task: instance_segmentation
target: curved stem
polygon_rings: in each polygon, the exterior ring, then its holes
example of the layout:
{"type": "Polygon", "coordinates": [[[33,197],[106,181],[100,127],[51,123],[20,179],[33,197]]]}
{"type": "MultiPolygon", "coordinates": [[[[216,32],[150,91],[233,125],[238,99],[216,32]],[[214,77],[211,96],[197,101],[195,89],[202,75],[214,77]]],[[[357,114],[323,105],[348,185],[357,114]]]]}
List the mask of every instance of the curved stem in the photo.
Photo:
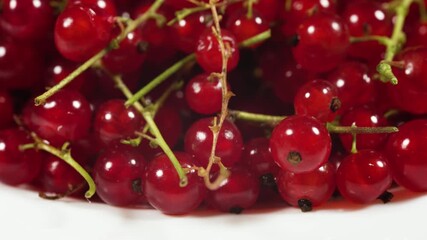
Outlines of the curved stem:
{"type": "Polygon", "coordinates": [[[79,75],[90,67],[98,61],[110,51],[113,47],[118,45],[122,40],[126,38],[127,34],[133,31],[142,23],[146,21],[154,15],[155,15],[158,8],[163,4],[164,0],[156,0],[145,13],[133,21],[130,21],[125,30],[120,33],[116,38],[112,40],[108,46],[96,54],[84,63],[65,78],[53,87],[48,90],[41,95],[35,98],[35,104],[38,105],[44,104],[47,98],[51,97],[53,95],[68,84],[79,75]]]}
{"type": "Polygon", "coordinates": [[[85,194],[85,198],[91,198],[95,194],[96,190],[96,186],[93,179],[87,171],[76,161],[72,158],[70,149],[68,149],[68,143],[64,144],[60,150],[46,143],[35,134],[33,132],[31,135],[35,142],[31,144],[21,145],[20,148],[22,150],[33,148],[45,151],[63,160],[79,173],[86,181],[89,187],[85,194]]]}
{"type": "Polygon", "coordinates": [[[254,36],[243,41],[238,45],[241,47],[248,47],[253,45],[264,41],[271,37],[271,31],[270,29],[254,36]]]}

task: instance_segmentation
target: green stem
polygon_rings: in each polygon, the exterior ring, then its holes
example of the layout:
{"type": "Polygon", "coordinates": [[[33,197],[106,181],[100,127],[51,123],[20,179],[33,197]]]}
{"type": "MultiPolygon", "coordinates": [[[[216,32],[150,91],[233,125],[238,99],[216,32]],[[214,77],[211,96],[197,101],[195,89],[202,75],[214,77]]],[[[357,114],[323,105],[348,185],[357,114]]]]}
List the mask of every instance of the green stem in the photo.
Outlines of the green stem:
{"type": "Polygon", "coordinates": [[[35,104],[38,105],[44,104],[47,98],[51,97],[53,95],[68,84],[73,80],[79,75],[101,59],[104,56],[114,47],[112,46],[116,46],[124,39],[125,39],[128,34],[136,29],[139,25],[147,20],[153,16],[156,12],[159,7],[163,4],[164,0],[156,0],[147,11],[135,20],[130,22],[127,26],[123,32],[110,42],[108,46],[96,54],[84,63],[65,78],[53,87],[48,90],[41,95],[35,98],[35,104]]]}
{"type": "MultiPolygon", "coordinates": [[[[188,179],[184,170],[180,164],[178,160],[169,146],[164,139],[153,118],[152,112],[146,111],[142,105],[137,101],[133,103],[134,107],[141,113],[150,129],[151,134],[155,137],[156,144],[161,147],[161,148],[168,157],[177,172],[180,179],[180,186],[185,187],[188,183],[188,179]]],[[[131,92],[123,82],[120,76],[116,75],[112,77],[117,86],[128,99],[129,99],[133,96],[131,92]]]]}
{"type": "Polygon", "coordinates": [[[62,148],[58,149],[46,143],[34,134],[32,134],[33,140],[34,138],[34,143],[30,144],[21,145],[20,148],[22,150],[33,148],[45,151],[63,160],[79,173],[86,181],[89,187],[85,194],[85,198],[91,198],[95,194],[96,190],[96,186],[93,179],[87,171],[76,161],[75,161],[71,155],[71,151],[67,148],[68,144],[64,144],[62,148]]]}
{"type": "Polygon", "coordinates": [[[172,75],[182,68],[182,67],[191,62],[195,59],[195,54],[193,53],[188,55],[167,69],[151,81],[145,86],[137,92],[132,96],[129,97],[125,104],[127,108],[128,107],[138,101],[148,93],[156,87],[162,83],[172,75]]]}
{"type": "Polygon", "coordinates": [[[246,16],[249,20],[250,19],[253,17],[253,5],[255,1],[258,1],[256,0],[247,0],[247,12],[246,16]]]}
{"type": "Polygon", "coordinates": [[[386,49],[385,54],[384,61],[380,62],[378,66],[377,65],[377,70],[380,74],[380,80],[384,82],[390,82],[393,84],[397,84],[398,80],[392,71],[390,66],[387,62],[392,61],[396,53],[400,50],[402,46],[405,41],[405,35],[403,32],[403,28],[405,21],[407,15],[409,10],[409,7],[414,0],[403,0],[400,4],[396,6],[395,10],[396,14],[395,22],[393,32],[391,37],[386,45],[386,49]]]}
{"type": "Polygon", "coordinates": [[[209,9],[209,6],[196,6],[198,7],[190,8],[185,8],[181,10],[175,12],[175,15],[176,17],[168,22],[167,25],[170,26],[192,14],[203,11],[209,9]]]}
{"type": "Polygon", "coordinates": [[[326,126],[329,132],[333,133],[337,133],[358,134],[370,134],[387,133],[391,133],[398,132],[398,128],[393,126],[381,127],[358,127],[354,125],[350,126],[338,126],[327,122],[326,126]]]}
{"type": "Polygon", "coordinates": [[[247,112],[243,111],[233,110],[229,110],[229,116],[236,119],[253,122],[257,123],[261,123],[268,124],[272,126],[276,125],[281,121],[287,117],[285,116],[277,116],[261,114],[247,112]]]}
{"type": "Polygon", "coordinates": [[[363,42],[370,41],[376,41],[383,45],[387,46],[391,44],[391,39],[388,37],[384,36],[370,35],[366,35],[368,36],[352,37],[350,38],[350,42],[353,43],[363,42]]]}
{"type": "Polygon", "coordinates": [[[271,30],[268,30],[254,36],[243,41],[238,45],[241,47],[248,47],[253,45],[264,41],[270,38],[271,36],[271,30]]]}

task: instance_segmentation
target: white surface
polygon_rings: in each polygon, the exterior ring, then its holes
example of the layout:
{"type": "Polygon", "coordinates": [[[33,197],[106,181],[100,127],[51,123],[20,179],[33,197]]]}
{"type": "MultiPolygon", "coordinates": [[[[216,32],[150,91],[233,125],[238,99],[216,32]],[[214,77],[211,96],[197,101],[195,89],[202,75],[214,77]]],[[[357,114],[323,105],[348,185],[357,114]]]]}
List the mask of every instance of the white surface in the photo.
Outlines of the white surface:
{"type": "Polygon", "coordinates": [[[330,202],[312,212],[302,213],[297,209],[289,207],[284,204],[270,208],[248,210],[239,215],[219,213],[214,211],[201,210],[189,215],[177,217],[163,215],[157,211],[150,209],[128,209],[112,207],[104,204],[65,199],[50,201],[39,198],[36,192],[9,187],[0,184],[0,235],[2,240],[17,239],[56,239],[61,240],[66,239],[117,240],[138,239],[143,240],[150,239],[216,239],[220,240],[227,239],[239,240],[254,239],[281,239],[346,240],[350,239],[399,240],[427,239],[427,194],[412,193],[405,191],[397,191],[392,202],[386,204],[376,203],[366,206],[351,204],[343,200],[330,202]]]}

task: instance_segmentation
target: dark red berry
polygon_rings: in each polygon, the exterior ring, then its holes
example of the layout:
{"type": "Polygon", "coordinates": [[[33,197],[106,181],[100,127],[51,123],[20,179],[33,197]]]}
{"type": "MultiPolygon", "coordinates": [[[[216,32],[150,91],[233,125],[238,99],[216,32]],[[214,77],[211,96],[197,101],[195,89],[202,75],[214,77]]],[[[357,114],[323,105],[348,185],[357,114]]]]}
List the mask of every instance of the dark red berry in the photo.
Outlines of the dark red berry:
{"type": "Polygon", "coordinates": [[[144,192],[145,174],[145,169],[147,164],[141,152],[129,145],[119,144],[115,145],[110,145],[97,159],[93,170],[94,180],[96,184],[98,196],[105,202],[111,205],[120,206],[133,206],[145,203],[146,201],[144,192]]]}

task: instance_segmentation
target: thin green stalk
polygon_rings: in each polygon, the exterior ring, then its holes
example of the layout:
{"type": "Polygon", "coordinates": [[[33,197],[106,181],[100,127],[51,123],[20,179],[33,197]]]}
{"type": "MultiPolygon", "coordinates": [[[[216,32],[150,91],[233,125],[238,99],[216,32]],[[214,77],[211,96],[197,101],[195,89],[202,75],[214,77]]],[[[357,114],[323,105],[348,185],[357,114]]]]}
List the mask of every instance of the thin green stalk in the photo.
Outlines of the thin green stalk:
{"type": "Polygon", "coordinates": [[[57,84],[45,92],[41,95],[35,98],[35,104],[38,105],[45,104],[46,100],[75,79],[79,75],[100,60],[104,56],[112,49],[117,46],[122,40],[126,38],[127,34],[133,31],[142,23],[146,21],[154,15],[159,7],[163,4],[164,0],[156,0],[146,12],[139,17],[133,21],[130,21],[126,28],[116,38],[112,40],[108,46],[93,56],[57,84]]]}
{"type": "Polygon", "coordinates": [[[340,126],[329,123],[327,123],[326,126],[329,132],[333,133],[337,133],[358,134],[370,134],[387,133],[391,133],[398,132],[398,128],[393,126],[379,127],[358,127],[354,125],[350,126],[340,126]]]}
{"type": "Polygon", "coordinates": [[[91,198],[95,194],[96,190],[96,186],[93,179],[87,171],[76,161],[75,161],[71,155],[71,152],[69,148],[67,143],[64,144],[60,150],[46,143],[33,133],[32,136],[34,140],[34,143],[22,145],[20,147],[21,150],[31,149],[32,148],[42,150],[47,152],[63,160],[79,173],[86,181],[89,187],[85,194],[85,198],[91,198]]]}
{"type": "Polygon", "coordinates": [[[167,69],[159,75],[156,77],[145,86],[133,95],[134,96],[129,97],[125,104],[127,108],[128,107],[138,101],[148,93],[166,80],[172,75],[181,69],[182,67],[191,62],[195,59],[195,54],[193,53],[188,55],[167,69]]]}
{"type": "MultiPolygon", "coordinates": [[[[144,107],[138,101],[133,103],[133,105],[142,115],[147,123],[150,132],[154,137],[156,143],[164,152],[168,157],[177,172],[180,179],[180,186],[185,187],[188,183],[188,179],[184,170],[180,164],[178,160],[169,146],[164,139],[153,118],[154,118],[152,112],[146,111],[144,107]]],[[[120,76],[116,75],[112,77],[116,84],[116,85],[128,99],[133,96],[131,92],[128,88],[123,82],[120,76]]]]}
{"type": "Polygon", "coordinates": [[[386,48],[384,60],[379,63],[377,67],[377,70],[380,75],[380,80],[384,82],[390,82],[395,85],[398,84],[398,80],[392,71],[391,65],[389,64],[393,59],[395,55],[401,48],[406,39],[403,30],[404,23],[409,10],[409,7],[414,0],[402,0],[402,2],[395,7],[396,17],[392,35],[387,44],[385,44],[386,48]]]}
{"type": "Polygon", "coordinates": [[[286,118],[286,116],[277,116],[261,114],[247,112],[243,111],[233,110],[229,110],[229,116],[235,119],[236,119],[253,122],[267,124],[273,126],[277,125],[279,122],[286,118]]]}

